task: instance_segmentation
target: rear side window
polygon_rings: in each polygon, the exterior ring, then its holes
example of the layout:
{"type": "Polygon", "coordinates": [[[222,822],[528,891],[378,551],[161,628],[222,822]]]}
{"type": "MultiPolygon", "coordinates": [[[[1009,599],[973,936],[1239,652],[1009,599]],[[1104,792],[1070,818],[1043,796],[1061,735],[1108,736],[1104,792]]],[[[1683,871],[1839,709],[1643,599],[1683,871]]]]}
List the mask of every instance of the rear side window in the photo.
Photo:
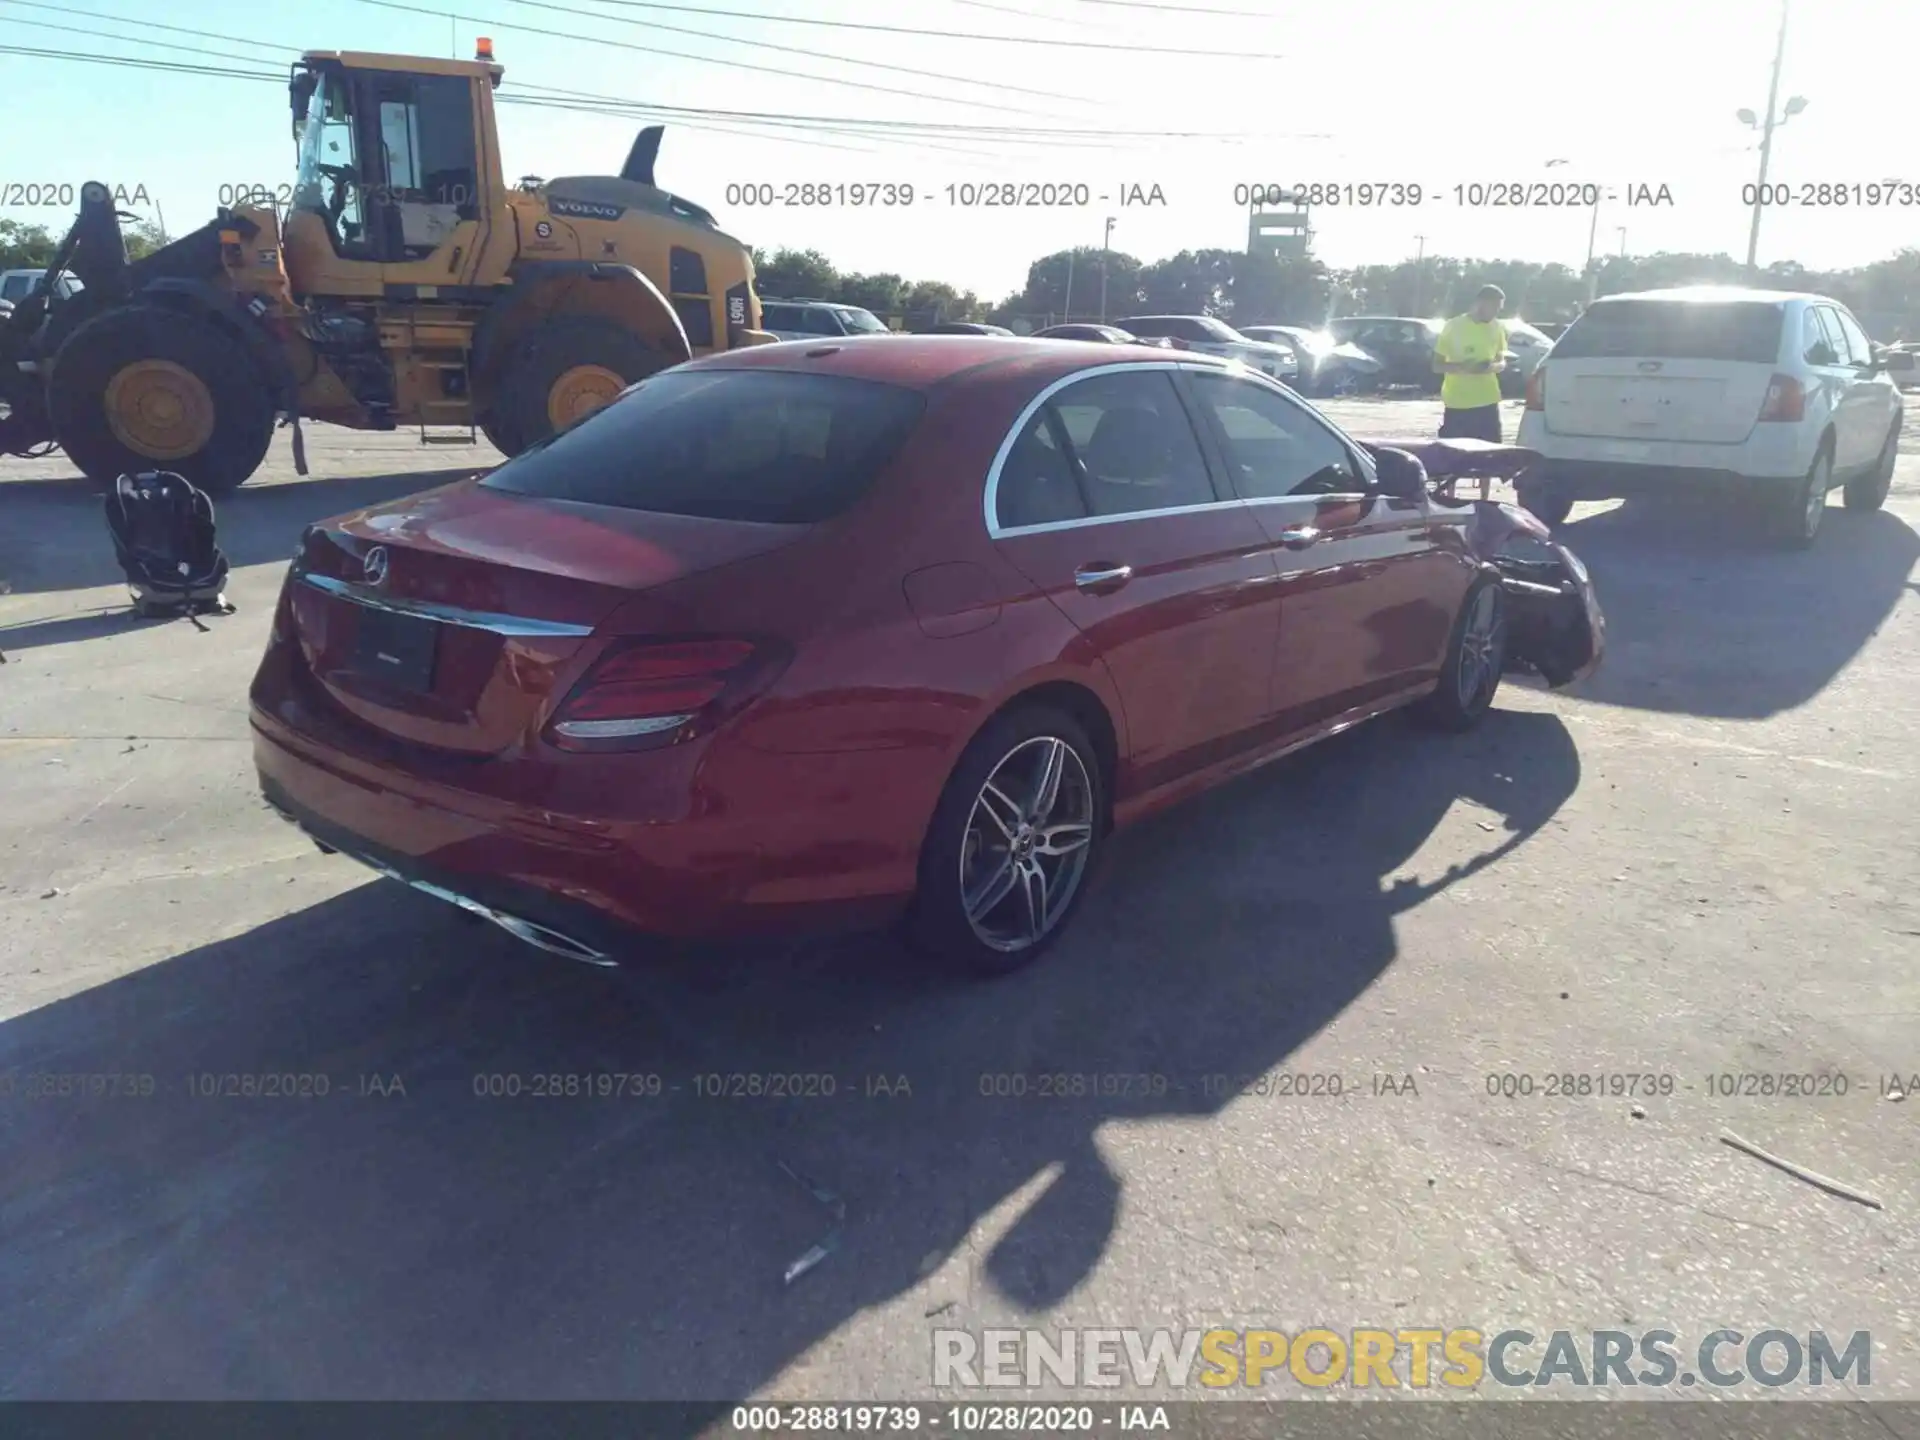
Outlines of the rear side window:
{"type": "Polygon", "coordinates": [[[1099,516],[1119,516],[1215,502],[1216,498],[1192,424],[1167,371],[1143,371],[1095,376],[1061,390],[1051,402],[1074,458],[1090,512],[1099,516]]]}
{"type": "Polygon", "coordinates": [[[794,308],[786,305],[762,302],[762,324],[764,328],[776,330],[794,330],[799,328],[797,321],[798,313],[794,308]]]}
{"type": "Polygon", "coordinates": [[[0,282],[0,298],[17,302],[25,298],[33,286],[36,277],[29,275],[12,275],[6,277],[4,282],[0,282]]]}
{"type": "Polygon", "coordinates": [[[1782,305],[1758,301],[1702,302],[1636,300],[1596,302],[1561,338],[1554,348],[1555,359],[1618,358],[1774,363],[1779,353],[1785,314],[1782,305]]]}
{"type": "Polygon", "coordinates": [[[805,524],[833,518],[857,501],[904,442],[924,411],[924,397],[916,391],[847,377],[759,370],[666,371],[642,382],[613,403],[504,465],[482,482],[488,488],[543,498],[721,520],[805,524]]]}

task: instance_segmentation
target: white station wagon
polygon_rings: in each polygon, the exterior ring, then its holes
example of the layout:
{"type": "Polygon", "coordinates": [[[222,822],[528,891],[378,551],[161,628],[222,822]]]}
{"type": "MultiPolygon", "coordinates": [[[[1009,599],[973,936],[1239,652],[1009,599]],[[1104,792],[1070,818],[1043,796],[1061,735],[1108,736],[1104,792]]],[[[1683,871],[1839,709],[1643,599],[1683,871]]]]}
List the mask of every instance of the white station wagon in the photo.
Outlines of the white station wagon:
{"type": "Polygon", "coordinates": [[[1560,524],[1576,500],[1666,494],[1699,487],[1732,490],[1765,509],[1780,539],[1796,549],[1813,543],[1832,488],[1840,486],[1849,509],[1877,510],[1890,491],[1904,407],[1890,352],[1872,343],[1845,305],[1818,294],[1725,287],[1696,287],[1613,296],[1596,302],[1561,336],[1531,377],[1517,443],[1541,453],[1545,461],[1520,487],[1520,501],[1548,524],[1560,524]]]}

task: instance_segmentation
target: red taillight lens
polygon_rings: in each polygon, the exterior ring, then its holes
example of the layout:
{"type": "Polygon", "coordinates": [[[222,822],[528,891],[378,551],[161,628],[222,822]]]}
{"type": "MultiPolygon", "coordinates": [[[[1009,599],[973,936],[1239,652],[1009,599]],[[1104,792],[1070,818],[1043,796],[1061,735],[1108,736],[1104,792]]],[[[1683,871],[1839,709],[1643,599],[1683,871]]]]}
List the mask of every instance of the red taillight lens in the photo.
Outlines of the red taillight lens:
{"type": "Polygon", "coordinates": [[[1545,393],[1546,371],[1544,363],[1537,366],[1527,380],[1525,394],[1525,410],[1532,412],[1543,412],[1545,407],[1545,393]]]}
{"type": "Polygon", "coordinates": [[[563,748],[601,748],[672,736],[730,698],[737,699],[777,671],[775,650],[743,639],[703,638],[684,640],[644,640],[625,643],[603,657],[559,706],[548,729],[551,740],[563,748]]]}
{"type": "Polygon", "coordinates": [[[1805,417],[1805,390],[1798,380],[1790,376],[1776,374],[1771,380],[1758,419],[1764,421],[1799,422],[1805,417]]]}

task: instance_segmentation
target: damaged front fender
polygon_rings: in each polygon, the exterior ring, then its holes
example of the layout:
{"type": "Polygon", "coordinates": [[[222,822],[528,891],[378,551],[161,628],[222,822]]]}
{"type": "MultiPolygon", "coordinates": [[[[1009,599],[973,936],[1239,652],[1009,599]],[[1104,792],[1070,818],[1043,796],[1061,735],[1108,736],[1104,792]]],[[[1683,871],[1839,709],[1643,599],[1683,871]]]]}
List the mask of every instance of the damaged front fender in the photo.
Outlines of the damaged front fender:
{"type": "Polygon", "coordinates": [[[1455,494],[1462,480],[1517,482],[1541,457],[1525,447],[1470,440],[1446,439],[1437,441],[1373,442],[1364,447],[1377,456],[1382,449],[1399,450],[1419,463],[1429,489],[1429,502],[1439,514],[1458,517],[1464,526],[1467,548],[1486,572],[1498,577],[1508,604],[1507,670],[1540,675],[1552,689],[1570,685],[1591,675],[1603,659],[1606,641],[1605,619],[1589,571],[1573,550],[1557,542],[1548,526],[1523,507],[1485,499],[1461,500],[1455,494]]]}
{"type": "Polygon", "coordinates": [[[1466,528],[1469,548],[1483,566],[1498,576],[1507,601],[1509,625],[1507,669],[1539,674],[1551,688],[1560,688],[1586,678],[1598,668],[1605,651],[1606,623],[1589,570],[1570,548],[1554,539],[1548,527],[1525,509],[1494,501],[1476,499],[1466,528]]]}

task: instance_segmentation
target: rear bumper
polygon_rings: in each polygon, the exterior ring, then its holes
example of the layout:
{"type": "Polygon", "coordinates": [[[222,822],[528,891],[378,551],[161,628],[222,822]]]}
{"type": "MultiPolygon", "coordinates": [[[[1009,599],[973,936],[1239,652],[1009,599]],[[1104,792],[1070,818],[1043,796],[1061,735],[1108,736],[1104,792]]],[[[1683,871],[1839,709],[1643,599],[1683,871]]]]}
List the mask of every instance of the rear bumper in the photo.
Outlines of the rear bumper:
{"type": "Polygon", "coordinates": [[[701,801],[672,815],[637,813],[634,786],[610,769],[603,787],[608,802],[598,814],[559,813],[477,788],[455,783],[306,736],[257,703],[252,716],[255,765],[263,798],[321,845],[476,912],[523,920],[598,953],[616,955],[646,939],[704,940],[858,930],[884,926],[899,916],[911,894],[918,846],[902,818],[899,835],[877,831],[871,813],[847,809],[846,794],[903,794],[911,788],[885,773],[890,756],[765,757],[737,745],[687,764],[702,777],[685,787],[701,801]]]}
{"type": "Polygon", "coordinates": [[[1723,488],[1753,481],[1798,479],[1806,474],[1812,464],[1817,436],[1798,424],[1758,425],[1744,442],[1736,444],[1706,444],[1694,442],[1614,439],[1558,434],[1549,429],[1541,413],[1529,411],[1523,416],[1516,443],[1541,453],[1543,478],[1572,489],[1578,498],[1598,499],[1669,493],[1688,488],[1723,488]]]}

